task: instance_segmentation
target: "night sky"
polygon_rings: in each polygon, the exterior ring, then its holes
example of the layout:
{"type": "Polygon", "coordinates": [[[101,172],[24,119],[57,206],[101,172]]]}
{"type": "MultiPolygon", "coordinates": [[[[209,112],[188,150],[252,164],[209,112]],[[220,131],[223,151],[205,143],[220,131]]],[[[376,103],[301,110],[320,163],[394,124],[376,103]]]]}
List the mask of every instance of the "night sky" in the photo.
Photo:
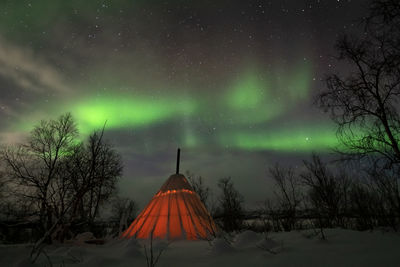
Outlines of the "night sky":
{"type": "Polygon", "coordinates": [[[238,190],[244,195],[247,206],[254,206],[270,195],[272,182],[268,176],[267,168],[276,162],[297,166],[314,151],[326,155],[337,143],[334,126],[326,115],[312,104],[318,89],[325,87],[323,79],[326,74],[344,70],[333,57],[335,40],[343,31],[360,32],[358,20],[366,13],[367,1],[335,0],[294,1],[223,1],[80,1],[11,1],[2,0],[0,4],[0,143],[7,144],[22,142],[34,125],[42,119],[53,118],[70,111],[78,124],[82,139],[107,121],[105,136],[121,154],[125,163],[124,175],[120,183],[120,193],[136,200],[143,206],[175,170],[176,148],[181,147],[181,171],[188,170],[205,178],[205,182],[216,191],[217,179],[231,176],[238,190]]]}

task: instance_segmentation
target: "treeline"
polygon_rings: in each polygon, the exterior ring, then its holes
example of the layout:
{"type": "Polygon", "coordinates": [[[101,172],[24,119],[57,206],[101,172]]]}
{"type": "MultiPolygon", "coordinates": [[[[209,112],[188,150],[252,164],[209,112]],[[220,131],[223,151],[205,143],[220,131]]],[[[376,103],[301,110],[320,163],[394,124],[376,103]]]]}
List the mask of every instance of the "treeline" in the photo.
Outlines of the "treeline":
{"type": "Polygon", "coordinates": [[[296,172],[291,168],[277,165],[269,170],[275,183],[275,199],[268,201],[266,205],[264,218],[269,218],[269,227],[274,230],[281,230],[288,231],[307,227],[322,228],[340,227],[361,230],[371,230],[377,227],[389,227],[397,231],[400,224],[400,198],[398,180],[398,174],[392,169],[379,170],[376,166],[371,168],[362,168],[341,162],[332,164],[324,163],[317,155],[313,155],[311,161],[304,161],[304,171],[296,172]]]}
{"type": "Polygon", "coordinates": [[[398,231],[400,226],[400,193],[398,168],[389,168],[380,169],[375,165],[368,162],[362,164],[345,161],[338,161],[324,162],[318,155],[313,154],[310,160],[303,161],[303,166],[291,167],[277,164],[269,169],[269,178],[273,181],[274,195],[267,198],[260,208],[249,210],[244,209],[244,198],[235,188],[231,178],[220,179],[218,183],[219,191],[216,199],[208,197],[212,192],[204,183],[202,178],[189,173],[188,177],[197,192],[209,192],[202,200],[208,207],[220,229],[226,232],[236,232],[248,229],[259,232],[278,231],[287,231],[307,229],[314,229],[324,237],[323,229],[337,227],[358,230],[371,230],[382,227],[398,231]]]}

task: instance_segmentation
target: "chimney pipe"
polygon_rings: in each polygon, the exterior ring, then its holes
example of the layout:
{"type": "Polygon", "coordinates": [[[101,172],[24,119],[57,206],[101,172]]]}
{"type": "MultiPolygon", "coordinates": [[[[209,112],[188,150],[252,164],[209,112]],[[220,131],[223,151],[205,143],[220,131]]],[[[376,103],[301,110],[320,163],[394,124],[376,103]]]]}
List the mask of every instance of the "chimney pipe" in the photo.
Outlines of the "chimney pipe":
{"type": "Polygon", "coordinates": [[[177,155],[177,159],[176,170],[176,174],[179,174],[179,170],[180,156],[180,148],[178,148],[177,155]]]}

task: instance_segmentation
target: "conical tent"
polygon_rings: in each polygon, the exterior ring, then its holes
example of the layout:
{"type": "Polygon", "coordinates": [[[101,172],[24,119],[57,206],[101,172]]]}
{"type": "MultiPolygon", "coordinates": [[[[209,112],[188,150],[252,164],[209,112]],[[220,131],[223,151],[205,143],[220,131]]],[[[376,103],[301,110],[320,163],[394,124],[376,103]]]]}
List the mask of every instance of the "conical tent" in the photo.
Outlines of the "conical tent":
{"type": "Polygon", "coordinates": [[[127,238],[133,237],[143,239],[151,237],[165,239],[186,239],[193,240],[210,238],[216,232],[216,228],[212,218],[205,207],[197,193],[193,189],[187,180],[182,174],[178,174],[179,170],[179,150],[178,155],[177,174],[171,175],[161,188],[155,195],[149,203],[133,222],[130,226],[121,236],[127,238]]]}

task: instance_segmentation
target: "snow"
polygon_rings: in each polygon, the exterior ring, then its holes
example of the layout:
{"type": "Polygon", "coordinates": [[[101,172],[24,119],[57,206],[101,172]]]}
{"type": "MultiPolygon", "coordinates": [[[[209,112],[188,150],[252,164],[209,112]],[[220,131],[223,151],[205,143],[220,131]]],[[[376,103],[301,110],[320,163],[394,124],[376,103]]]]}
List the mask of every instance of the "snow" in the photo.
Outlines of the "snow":
{"type": "Polygon", "coordinates": [[[257,242],[261,240],[262,236],[252,231],[251,231],[248,230],[238,234],[235,239],[234,246],[237,248],[245,248],[254,246],[257,242]]]}
{"type": "MultiPolygon", "coordinates": [[[[172,242],[158,241],[153,242],[154,255],[158,255],[158,251],[164,250],[157,265],[161,267],[170,266],[188,266],[192,267],[201,266],[389,266],[400,266],[400,237],[399,233],[378,231],[370,232],[362,232],[339,229],[326,229],[325,233],[327,237],[326,242],[314,234],[313,230],[263,234],[245,231],[231,238],[218,238],[212,241],[176,241],[172,242]]],[[[100,267],[111,266],[146,266],[146,260],[144,252],[144,244],[148,250],[150,243],[146,241],[133,239],[127,240],[115,239],[107,241],[104,245],[91,245],[83,243],[75,243],[59,244],[46,247],[46,253],[54,266],[96,266],[100,267]]],[[[33,265],[29,262],[30,245],[0,245],[0,266],[49,266],[49,261],[44,255],[40,256],[37,262],[33,265]]]]}
{"type": "Polygon", "coordinates": [[[230,243],[224,238],[216,238],[216,239],[212,241],[211,252],[211,254],[216,255],[221,255],[227,253],[234,252],[234,249],[230,243]]]}
{"type": "Polygon", "coordinates": [[[93,233],[89,232],[83,232],[85,233],[78,234],[75,238],[76,241],[80,243],[84,243],[85,241],[94,239],[94,237],[93,233]]]}

